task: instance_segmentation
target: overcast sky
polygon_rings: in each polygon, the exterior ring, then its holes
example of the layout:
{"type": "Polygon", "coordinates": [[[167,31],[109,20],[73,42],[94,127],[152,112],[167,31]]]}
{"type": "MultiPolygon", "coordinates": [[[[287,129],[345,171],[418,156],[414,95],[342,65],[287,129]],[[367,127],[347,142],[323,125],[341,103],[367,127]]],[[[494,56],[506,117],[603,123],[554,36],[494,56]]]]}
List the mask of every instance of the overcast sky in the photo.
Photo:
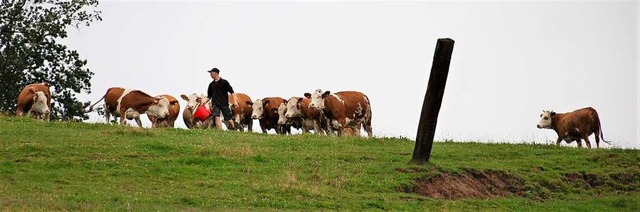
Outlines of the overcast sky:
{"type": "MultiPolygon", "coordinates": [[[[287,98],[320,89],[332,91],[356,90],[367,94],[372,103],[374,135],[379,136],[415,138],[437,38],[453,38],[455,43],[443,104],[439,117],[436,140],[550,143],[556,139],[554,131],[535,128],[542,110],[565,112],[589,106],[597,110],[601,119],[605,139],[614,141],[614,147],[640,147],[638,130],[640,97],[638,90],[638,1],[618,1],[454,2],[297,2],[260,2],[154,1],[125,2],[101,1],[99,8],[102,12],[103,21],[71,32],[65,42],[88,60],[88,66],[95,74],[92,79],[92,94],[78,96],[83,101],[96,101],[111,87],[119,86],[138,89],[153,95],[169,94],[179,98],[179,94],[204,93],[210,80],[207,70],[217,66],[236,92],[245,93],[254,99],[272,96],[287,98]]],[[[90,122],[105,122],[94,111],[90,122]]],[[[181,116],[176,122],[177,126],[184,128],[181,116]]],[[[146,127],[150,125],[148,119],[142,117],[146,127]]]]}

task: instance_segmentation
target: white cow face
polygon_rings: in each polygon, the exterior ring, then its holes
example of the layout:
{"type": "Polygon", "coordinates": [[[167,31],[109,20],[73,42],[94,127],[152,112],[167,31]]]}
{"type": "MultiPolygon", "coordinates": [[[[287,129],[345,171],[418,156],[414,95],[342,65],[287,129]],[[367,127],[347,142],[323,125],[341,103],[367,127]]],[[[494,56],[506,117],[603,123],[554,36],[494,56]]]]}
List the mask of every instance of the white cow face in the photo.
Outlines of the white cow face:
{"type": "Polygon", "coordinates": [[[544,110],[542,114],[540,115],[541,119],[537,125],[537,128],[543,129],[541,128],[551,129],[552,123],[552,119],[555,117],[556,113],[552,111],[548,111],[544,110]]]}
{"type": "Polygon", "coordinates": [[[330,93],[330,91],[326,91],[323,93],[321,89],[316,89],[311,95],[311,102],[309,105],[309,107],[317,110],[321,110],[325,108],[324,103],[324,98],[326,98],[330,93]]]}
{"type": "Polygon", "coordinates": [[[286,104],[286,111],[285,116],[286,118],[299,117],[301,114],[299,107],[302,100],[302,98],[297,97],[293,97],[289,99],[286,104]]]}
{"type": "Polygon", "coordinates": [[[193,93],[188,96],[184,94],[181,95],[181,98],[187,102],[186,108],[190,108],[193,112],[199,104],[199,102],[202,102],[202,95],[199,95],[195,93],[193,93]]]}
{"type": "MultiPolygon", "coordinates": [[[[253,110],[252,115],[251,114],[252,119],[262,119],[262,118],[264,114],[264,106],[270,101],[264,101],[261,99],[257,99],[251,105],[253,110]]],[[[249,103],[248,101],[247,103],[249,103]]]]}
{"type": "Polygon", "coordinates": [[[285,116],[286,111],[287,113],[287,105],[285,103],[281,103],[279,106],[277,111],[279,116],[278,123],[278,124],[282,125],[286,123],[288,119],[285,116]]]}
{"type": "Polygon", "coordinates": [[[164,118],[169,115],[169,100],[165,97],[154,97],[154,104],[151,105],[148,109],[146,113],[152,115],[156,116],[158,118],[164,118]]]}
{"type": "Polygon", "coordinates": [[[33,98],[34,102],[31,110],[35,111],[41,114],[49,113],[50,112],[49,108],[47,104],[47,98],[43,91],[37,91],[34,96],[33,98]]]}

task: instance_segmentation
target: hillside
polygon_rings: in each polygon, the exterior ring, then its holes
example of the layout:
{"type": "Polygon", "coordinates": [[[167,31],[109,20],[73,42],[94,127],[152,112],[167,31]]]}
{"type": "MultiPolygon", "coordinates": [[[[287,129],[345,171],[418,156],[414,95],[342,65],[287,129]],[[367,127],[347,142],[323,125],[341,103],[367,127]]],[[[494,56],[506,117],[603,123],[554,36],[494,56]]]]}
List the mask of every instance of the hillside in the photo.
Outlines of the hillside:
{"type": "Polygon", "coordinates": [[[0,117],[0,205],[3,210],[46,210],[119,210],[150,211],[235,209],[320,210],[368,210],[372,209],[421,211],[444,210],[515,210],[640,211],[640,150],[604,149],[590,150],[546,145],[440,142],[434,143],[431,164],[421,166],[408,164],[413,148],[413,141],[393,138],[340,138],[309,135],[280,136],[250,133],[173,129],[146,129],[100,124],[70,123],[47,123],[26,119],[0,117]]]}

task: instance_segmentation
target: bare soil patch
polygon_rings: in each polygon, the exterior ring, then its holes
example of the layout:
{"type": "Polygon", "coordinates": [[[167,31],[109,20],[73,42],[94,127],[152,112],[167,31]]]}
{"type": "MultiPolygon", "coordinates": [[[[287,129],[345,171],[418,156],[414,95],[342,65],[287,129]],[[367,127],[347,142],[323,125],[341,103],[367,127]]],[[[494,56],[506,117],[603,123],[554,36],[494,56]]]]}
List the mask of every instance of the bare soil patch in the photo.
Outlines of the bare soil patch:
{"type": "Polygon", "coordinates": [[[491,170],[467,170],[463,173],[440,173],[433,177],[417,179],[415,185],[404,188],[404,192],[422,195],[437,199],[456,199],[467,198],[488,199],[496,197],[517,195],[515,196],[524,196],[524,180],[518,177],[504,172],[491,170]]]}

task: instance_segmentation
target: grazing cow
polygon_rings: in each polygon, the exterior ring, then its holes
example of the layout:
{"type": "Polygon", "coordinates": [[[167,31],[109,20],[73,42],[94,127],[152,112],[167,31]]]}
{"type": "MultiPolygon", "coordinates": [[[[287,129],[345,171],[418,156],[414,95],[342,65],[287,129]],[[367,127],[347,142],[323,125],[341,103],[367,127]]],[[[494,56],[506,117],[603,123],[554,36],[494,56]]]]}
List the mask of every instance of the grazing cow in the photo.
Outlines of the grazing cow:
{"type": "Polygon", "coordinates": [[[125,125],[127,119],[131,120],[134,119],[139,127],[143,127],[139,116],[144,113],[155,116],[158,118],[164,118],[169,115],[169,101],[165,98],[157,97],[153,97],[141,91],[132,89],[127,89],[119,87],[113,87],[108,89],[106,93],[102,98],[92,105],[89,108],[87,112],[92,111],[95,105],[104,99],[105,102],[104,107],[106,122],[110,124],[110,116],[120,117],[120,124],[125,125]]]}
{"type": "Polygon", "coordinates": [[[311,100],[310,107],[322,111],[327,120],[329,131],[333,129],[338,130],[338,136],[342,136],[343,129],[347,127],[352,129],[354,133],[359,132],[356,128],[361,123],[370,138],[373,136],[371,121],[372,115],[370,102],[367,96],[360,92],[354,91],[345,91],[334,93],[333,94],[329,91],[322,92],[322,90],[318,89],[312,94],[305,93],[305,96],[311,95],[311,100]]]}
{"type": "Polygon", "coordinates": [[[310,101],[310,95],[305,98],[299,97],[292,97],[286,101],[286,112],[284,115],[284,119],[297,118],[302,119],[301,122],[303,133],[306,133],[313,129],[315,133],[320,133],[324,134],[323,126],[325,128],[327,127],[320,124],[326,122],[321,122],[321,111],[309,108],[310,101]]]}
{"type": "Polygon", "coordinates": [[[50,121],[51,105],[51,96],[49,86],[47,83],[33,83],[35,84],[30,84],[24,87],[20,93],[17,100],[17,105],[16,116],[23,116],[25,112],[30,116],[36,118],[41,118],[46,121],[50,121]]]}
{"type": "Polygon", "coordinates": [[[271,129],[275,129],[277,134],[282,134],[289,130],[278,125],[278,116],[277,109],[281,103],[284,103],[285,99],[278,97],[266,97],[268,98],[258,99],[254,102],[246,101],[247,104],[252,106],[252,119],[258,119],[261,129],[263,133],[267,133],[267,130],[271,129]]]}
{"type": "MultiPolygon", "coordinates": [[[[253,111],[251,105],[247,104],[247,102],[252,102],[249,96],[245,94],[241,93],[234,93],[229,95],[229,106],[233,116],[234,125],[236,130],[244,131],[244,128],[247,127],[247,130],[251,133],[253,125],[253,120],[251,117],[253,111]]],[[[228,129],[231,129],[230,126],[227,126],[228,129]]]]}
{"type": "Polygon", "coordinates": [[[180,105],[177,99],[174,97],[170,95],[166,94],[162,95],[159,95],[155,97],[165,98],[169,103],[169,113],[167,117],[163,118],[157,118],[156,116],[152,115],[148,115],[148,117],[152,124],[152,128],[161,127],[169,127],[173,128],[174,126],[175,121],[177,118],[180,111],[180,105]]]}
{"type": "Polygon", "coordinates": [[[595,109],[588,107],[566,113],[558,113],[551,111],[545,111],[540,115],[541,119],[536,128],[554,129],[558,136],[556,143],[558,146],[563,139],[568,143],[575,141],[577,141],[578,147],[582,148],[581,140],[584,139],[588,148],[592,148],[588,137],[595,132],[595,139],[597,147],[599,148],[600,137],[606,144],[611,142],[604,140],[603,134],[601,128],[601,123],[598,114],[595,109]]]}
{"type": "Polygon", "coordinates": [[[196,128],[200,128],[205,129],[209,128],[213,126],[213,118],[214,117],[210,116],[203,121],[195,118],[193,116],[197,108],[206,103],[205,108],[211,112],[211,103],[209,100],[209,98],[202,94],[193,93],[188,96],[184,94],[181,95],[181,98],[187,102],[187,104],[183,111],[183,120],[187,128],[191,129],[196,128]]]}

